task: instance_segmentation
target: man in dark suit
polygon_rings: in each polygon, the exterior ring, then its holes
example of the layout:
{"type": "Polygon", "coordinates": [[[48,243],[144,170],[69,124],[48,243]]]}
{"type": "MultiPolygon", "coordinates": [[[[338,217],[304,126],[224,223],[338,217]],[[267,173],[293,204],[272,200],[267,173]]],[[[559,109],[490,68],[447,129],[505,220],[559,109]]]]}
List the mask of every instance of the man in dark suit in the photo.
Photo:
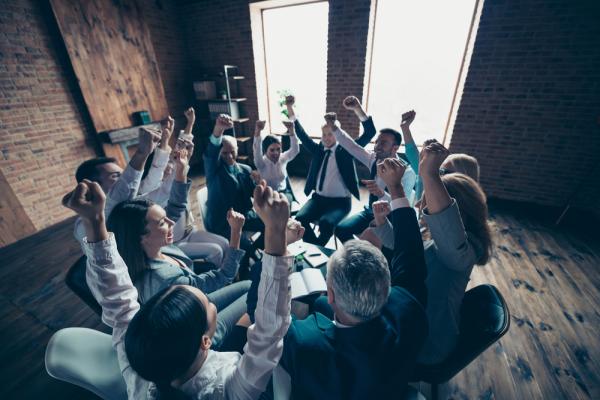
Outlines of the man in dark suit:
{"type": "Polygon", "coordinates": [[[317,312],[305,319],[293,321],[284,340],[284,351],[280,364],[290,374],[293,398],[301,399],[400,399],[407,387],[408,377],[428,330],[424,304],[426,293],[424,282],[426,275],[423,247],[415,212],[409,205],[400,182],[405,168],[398,160],[387,159],[380,168],[380,175],[386,182],[392,198],[392,220],[395,236],[394,257],[390,268],[379,250],[363,241],[350,240],[332,256],[327,266],[327,300],[333,312],[329,317],[317,312]]]}
{"type": "MultiPolygon", "coordinates": [[[[296,215],[296,219],[301,222],[305,229],[304,241],[320,245],[325,245],[332,235],[336,226],[351,211],[351,194],[360,200],[356,170],[352,156],[338,144],[332,131],[324,125],[320,144],[316,143],[304,130],[294,113],[293,107],[295,100],[293,96],[286,96],[286,104],[289,118],[294,121],[296,133],[303,145],[313,155],[304,191],[307,196],[314,192],[307,202],[296,215]],[[318,223],[320,233],[318,238],[310,226],[311,221],[318,223]]],[[[364,147],[375,136],[376,130],[370,118],[363,122],[364,132],[355,142],[364,147]]]]}
{"type": "MultiPolygon", "coordinates": [[[[204,167],[208,191],[207,208],[207,215],[204,223],[207,231],[226,237],[230,237],[229,227],[226,217],[227,211],[231,208],[245,216],[246,220],[243,229],[256,232],[264,230],[264,226],[252,208],[252,201],[251,197],[255,186],[255,178],[250,167],[236,162],[237,154],[237,143],[234,137],[224,135],[225,130],[233,128],[233,122],[229,116],[223,114],[218,117],[207,147],[203,155],[204,167]]],[[[241,247],[245,250],[251,249],[251,244],[246,238],[242,237],[241,247]]]]}

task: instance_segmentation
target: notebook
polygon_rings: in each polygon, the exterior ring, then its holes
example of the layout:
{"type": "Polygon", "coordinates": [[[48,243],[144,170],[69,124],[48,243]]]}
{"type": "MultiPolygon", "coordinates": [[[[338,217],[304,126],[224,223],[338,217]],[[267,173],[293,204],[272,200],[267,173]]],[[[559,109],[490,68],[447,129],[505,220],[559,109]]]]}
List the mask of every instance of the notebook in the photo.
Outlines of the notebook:
{"type": "Polygon", "coordinates": [[[291,293],[292,299],[296,299],[302,297],[316,293],[325,293],[327,290],[325,279],[319,269],[313,268],[306,268],[301,271],[292,273],[290,276],[291,293]]]}

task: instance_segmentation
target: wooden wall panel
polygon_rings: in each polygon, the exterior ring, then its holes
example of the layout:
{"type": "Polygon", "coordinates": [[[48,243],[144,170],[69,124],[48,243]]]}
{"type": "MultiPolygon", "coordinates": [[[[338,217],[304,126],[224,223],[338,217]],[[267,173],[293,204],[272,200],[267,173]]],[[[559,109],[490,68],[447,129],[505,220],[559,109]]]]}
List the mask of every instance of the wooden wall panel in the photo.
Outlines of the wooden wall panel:
{"type": "Polygon", "coordinates": [[[3,173],[0,170],[0,247],[13,243],[22,238],[30,235],[36,232],[36,228],[30,219],[5,178],[3,173]]]}
{"type": "MultiPolygon", "coordinates": [[[[134,0],[51,0],[53,10],[88,109],[97,132],[123,128],[134,125],[130,115],[135,111],[148,110],[153,120],[165,118],[168,114],[168,107],[149,31],[139,4],[134,0]]],[[[114,155],[114,149],[105,145],[105,153],[114,155]]]]}

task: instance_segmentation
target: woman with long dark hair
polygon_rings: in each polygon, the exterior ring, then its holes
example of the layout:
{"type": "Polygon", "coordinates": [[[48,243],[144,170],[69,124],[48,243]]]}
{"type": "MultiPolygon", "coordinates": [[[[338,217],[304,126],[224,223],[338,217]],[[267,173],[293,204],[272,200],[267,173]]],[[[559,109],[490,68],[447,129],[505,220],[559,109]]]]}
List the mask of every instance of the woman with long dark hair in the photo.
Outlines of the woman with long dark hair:
{"type": "Polygon", "coordinates": [[[98,184],[85,180],[63,199],[63,204],[77,212],[84,222],[87,236],[84,240],[84,249],[88,260],[87,281],[93,294],[103,309],[102,320],[113,328],[113,344],[117,352],[119,364],[125,380],[129,399],[154,398],[257,399],[265,389],[273,369],[278,363],[282,353],[283,338],[290,323],[290,293],[288,287],[289,274],[294,258],[286,255],[285,231],[289,213],[287,202],[281,195],[267,188],[264,180],[254,191],[254,208],[265,224],[266,245],[254,324],[249,327],[244,355],[234,352],[221,353],[211,350],[211,342],[216,328],[217,310],[204,293],[193,286],[178,285],[162,290],[140,307],[137,292],[131,281],[125,264],[118,252],[114,236],[108,232],[104,220],[105,195],[98,184]]]}

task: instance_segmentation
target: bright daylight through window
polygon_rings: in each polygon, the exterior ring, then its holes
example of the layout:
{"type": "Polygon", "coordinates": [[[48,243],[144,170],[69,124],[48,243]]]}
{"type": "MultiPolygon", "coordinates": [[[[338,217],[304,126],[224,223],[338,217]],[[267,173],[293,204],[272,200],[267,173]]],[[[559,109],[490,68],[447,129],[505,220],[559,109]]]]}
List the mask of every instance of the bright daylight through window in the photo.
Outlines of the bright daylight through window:
{"type": "MultiPolygon", "coordinates": [[[[411,129],[416,143],[420,146],[427,137],[443,140],[458,80],[476,3],[476,0],[465,0],[451,1],[377,0],[377,11],[375,19],[370,77],[368,81],[367,100],[368,114],[373,115],[377,128],[389,127],[399,129],[402,113],[411,109],[417,111],[417,117],[411,129]]],[[[467,72],[468,61],[464,66],[463,75],[467,72]]],[[[453,127],[448,127],[449,136],[453,127]]],[[[458,100],[453,107],[458,106],[458,100]]]]}

